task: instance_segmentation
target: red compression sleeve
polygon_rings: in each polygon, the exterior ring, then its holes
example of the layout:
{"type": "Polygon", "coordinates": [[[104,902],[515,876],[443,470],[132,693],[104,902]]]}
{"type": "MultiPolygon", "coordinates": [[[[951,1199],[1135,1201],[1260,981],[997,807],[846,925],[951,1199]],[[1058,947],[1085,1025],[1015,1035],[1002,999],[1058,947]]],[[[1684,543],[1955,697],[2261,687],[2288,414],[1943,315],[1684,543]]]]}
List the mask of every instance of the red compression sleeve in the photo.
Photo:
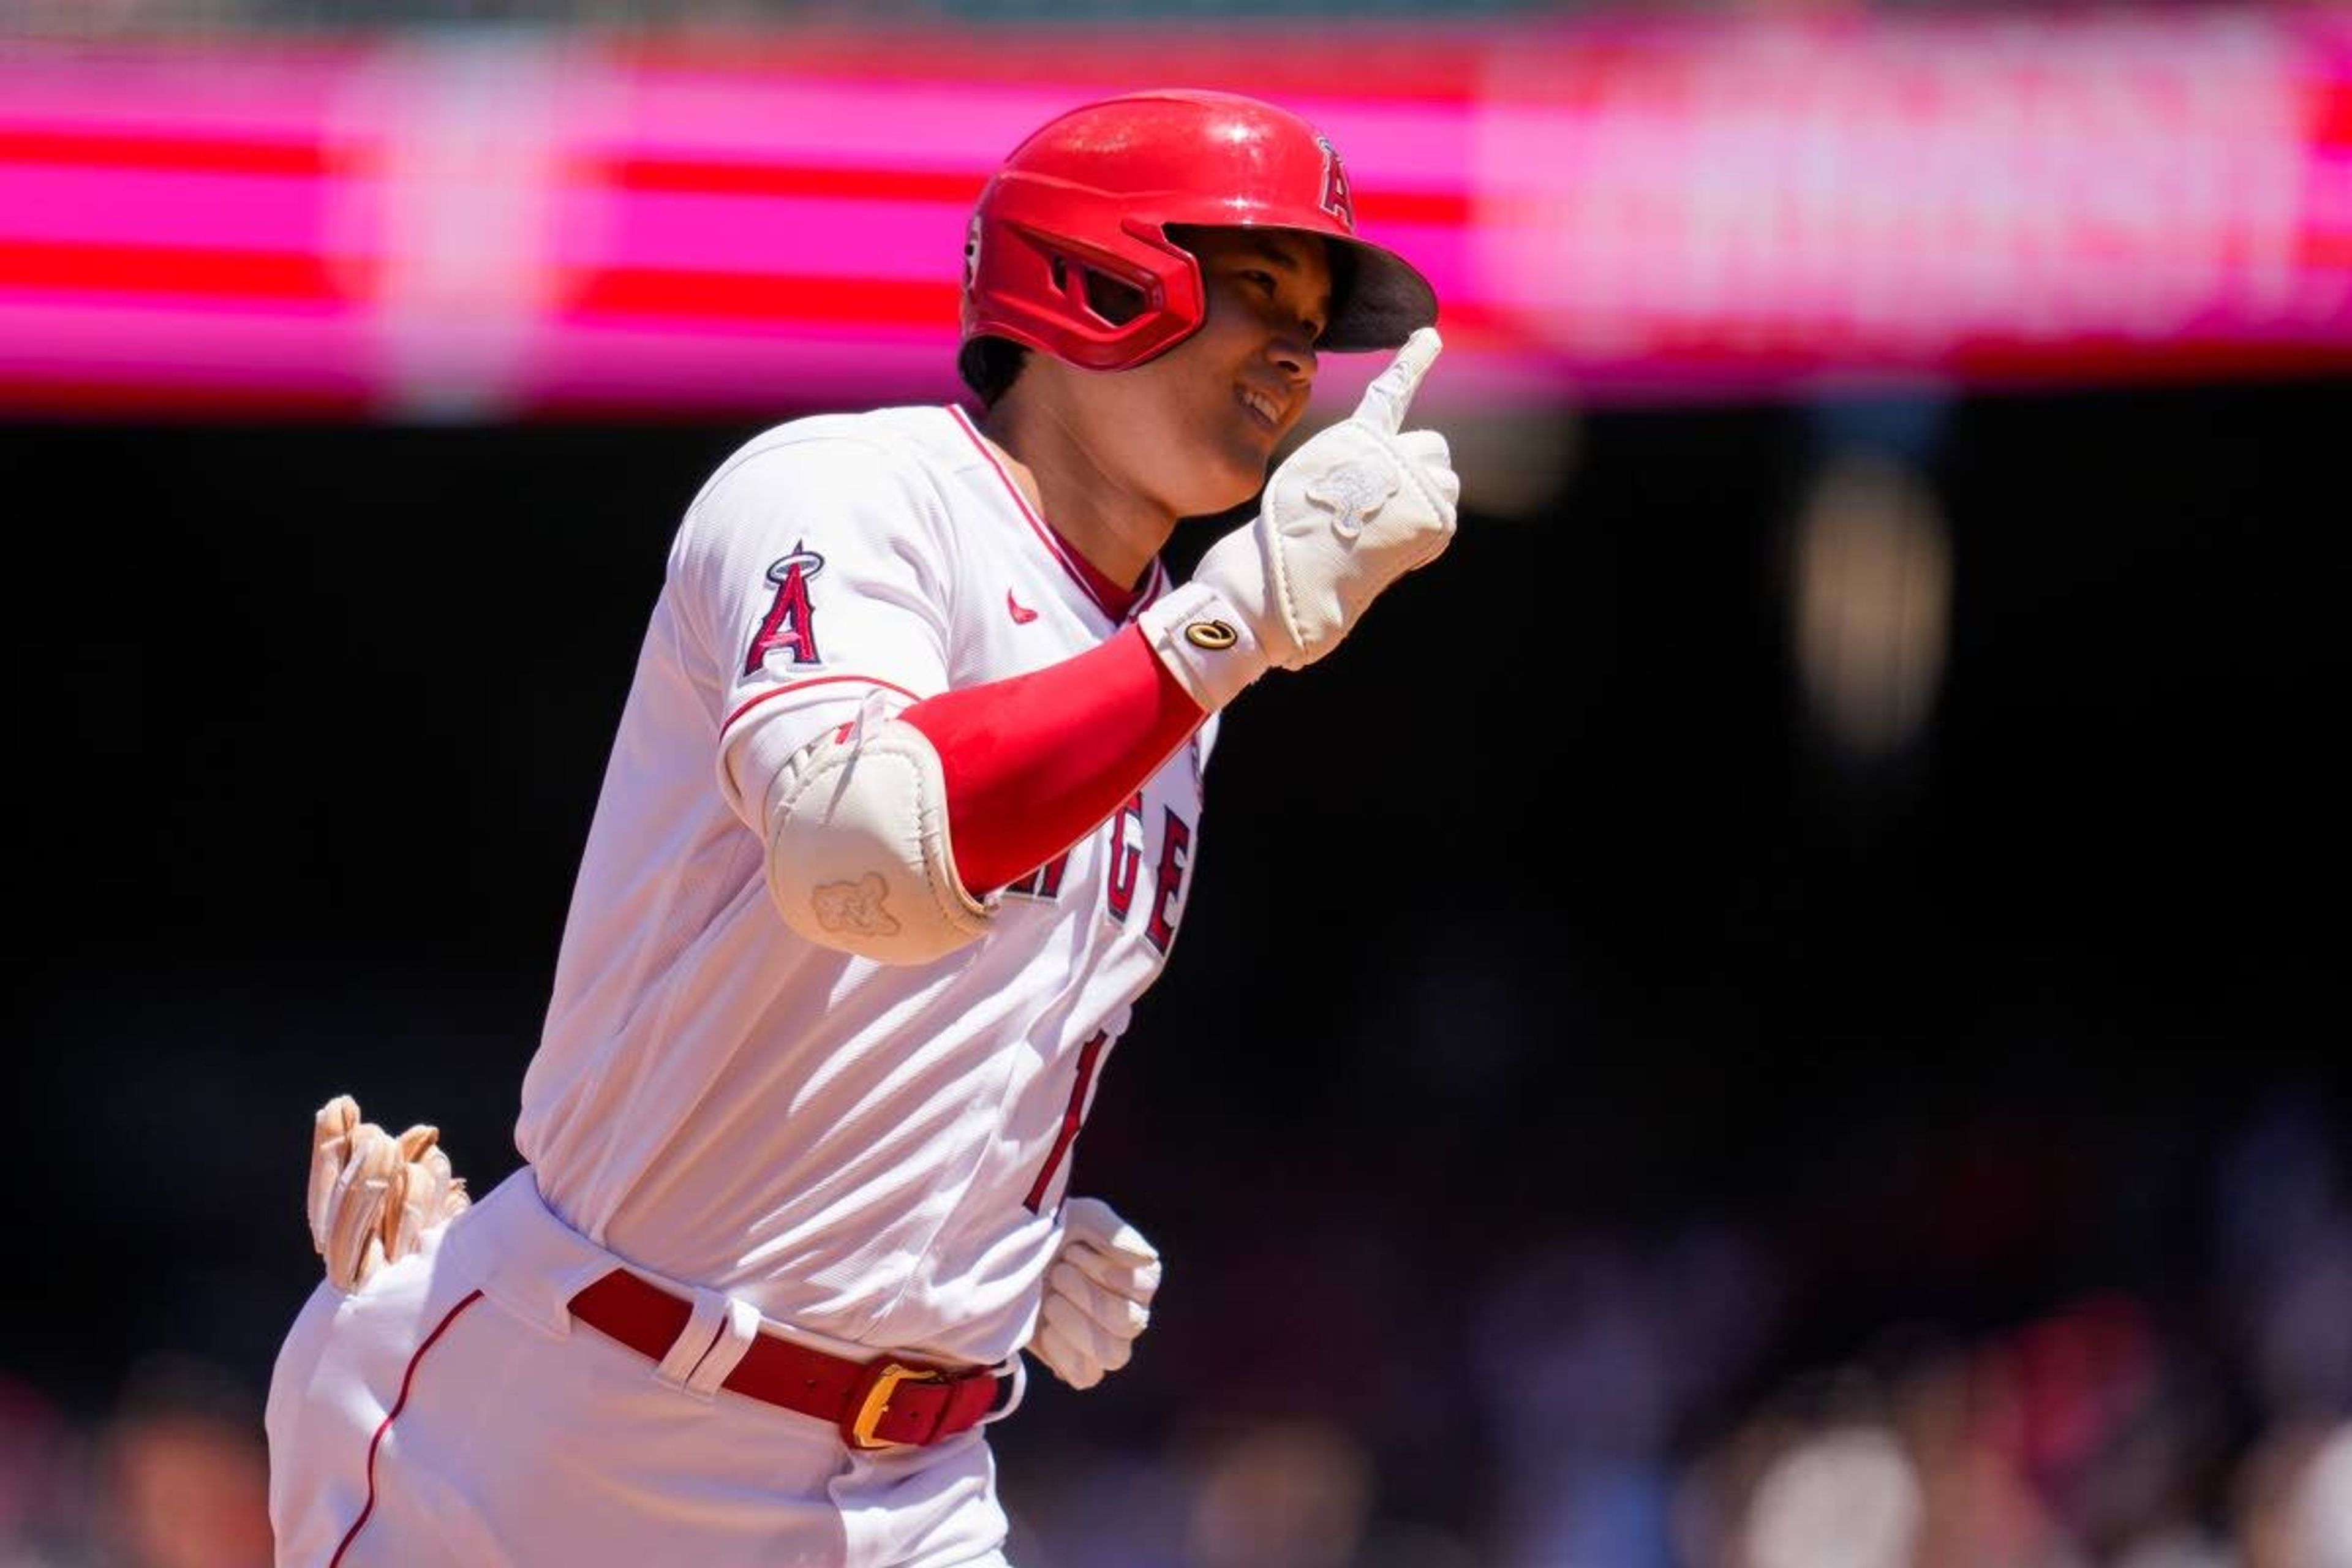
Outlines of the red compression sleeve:
{"type": "Polygon", "coordinates": [[[952,856],[966,888],[981,893],[1002,887],[1043,865],[1108,817],[1204,721],[1205,714],[1152,651],[1140,628],[1130,626],[1095,648],[1043,670],[924,699],[900,715],[932,742],[943,763],[952,856]]]}

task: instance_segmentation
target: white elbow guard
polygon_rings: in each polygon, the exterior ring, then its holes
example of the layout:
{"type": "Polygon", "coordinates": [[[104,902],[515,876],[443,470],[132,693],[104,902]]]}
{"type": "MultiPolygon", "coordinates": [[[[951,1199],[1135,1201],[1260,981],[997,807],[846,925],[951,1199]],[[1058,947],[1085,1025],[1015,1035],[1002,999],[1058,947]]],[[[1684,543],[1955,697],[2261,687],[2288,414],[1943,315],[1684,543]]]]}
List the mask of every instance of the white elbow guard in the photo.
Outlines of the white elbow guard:
{"type": "Polygon", "coordinates": [[[882,963],[911,965],[933,961],[979,938],[988,930],[990,910],[965,891],[950,857],[943,772],[937,752],[926,736],[908,723],[868,713],[854,724],[834,729],[791,757],[778,772],[766,795],[766,880],[771,898],[789,928],[814,943],[882,963]]]}

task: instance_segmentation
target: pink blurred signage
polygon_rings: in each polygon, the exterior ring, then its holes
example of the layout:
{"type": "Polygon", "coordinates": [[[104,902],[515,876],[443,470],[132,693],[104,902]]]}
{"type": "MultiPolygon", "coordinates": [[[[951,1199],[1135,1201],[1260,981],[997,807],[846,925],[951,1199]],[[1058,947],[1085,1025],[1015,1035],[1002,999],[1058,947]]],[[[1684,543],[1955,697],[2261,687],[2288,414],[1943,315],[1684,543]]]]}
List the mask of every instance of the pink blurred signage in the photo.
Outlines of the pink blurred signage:
{"type": "Polygon", "coordinates": [[[1979,384],[2352,370],[2352,24],[2342,12],[2225,10],[2055,19],[1748,20],[1367,35],[1338,70],[1328,39],[1057,33],[1050,54],[1019,33],[797,36],[623,48],[585,40],[427,35],[335,44],[29,51],[0,60],[0,406],[21,413],[457,418],[780,413],[809,405],[952,397],[955,283],[965,215],[993,162],[1052,111],[1128,85],[1181,80],[1264,93],[1316,119],[1347,153],[1365,231],[1421,261],[1444,299],[1449,396],[1500,402],[1794,395],[1827,383],[1920,379],[1979,384]]]}

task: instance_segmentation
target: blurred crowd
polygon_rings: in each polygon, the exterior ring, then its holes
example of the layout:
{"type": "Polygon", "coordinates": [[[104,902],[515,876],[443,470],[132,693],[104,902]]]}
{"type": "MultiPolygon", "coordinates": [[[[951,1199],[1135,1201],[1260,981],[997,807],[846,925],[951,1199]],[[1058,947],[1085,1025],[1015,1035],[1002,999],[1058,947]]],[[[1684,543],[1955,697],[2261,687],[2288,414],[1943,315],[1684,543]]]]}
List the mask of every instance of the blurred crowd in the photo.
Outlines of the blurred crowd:
{"type": "MultiPolygon", "coordinates": [[[[1160,1453],[1105,1455],[1076,1443],[1016,1468],[1036,1568],[2352,1568],[2352,1187],[2339,1130],[2309,1101],[2285,1097],[2253,1116],[2213,1164],[2195,1270],[2066,1294],[2008,1321],[1970,1322],[1963,1304],[1867,1323],[1844,1345],[1822,1343],[1832,1304],[1814,1295],[1795,1251],[1720,1226],[1634,1235],[1569,1234],[1520,1252],[1469,1300],[1460,1364],[1405,1334],[1353,1362],[1393,1397],[1335,1419],[1280,1411],[1245,1390],[1193,1389],[1216,1415],[1178,1413],[1160,1453]],[[1433,1470],[1452,1469],[1453,1518],[1413,1508],[1433,1470]],[[1398,1362],[1419,1356],[1421,1376],[1397,1387],[1398,1362]]],[[[1446,1298],[1439,1281],[1391,1291],[1401,1320],[1446,1298]]],[[[1337,1261],[1307,1257],[1293,1265],[1300,1280],[1347,1279],[1337,1261]]],[[[1307,1288],[1278,1310],[1310,1316],[1331,1297],[1307,1288]]]]}
{"type": "MultiPolygon", "coordinates": [[[[1609,1429],[1607,1401],[1549,1411],[1543,1431],[1502,1450],[1497,1515],[1467,1527],[1389,1516],[1379,1506],[1380,1455],[1337,1424],[1286,1418],[1199,1435],[1177,1462],[1067,1453],[1033,1493],[1014,1557],[1033,1568],[2342,1568],[2352,1562],[2352,1423],[2303,1412],[2242,1431],[2187,1392],[2195,1356],[2150,1342],[2141,1310],[2120,1300],[2083,1303],[2011,1334],[1946,1345],[1885,1367],[1823,1367],[1759,1404],[1676,1463],[1649,1421],[1609,1429]]],[[[1631,1385],[1656,1368],[1636,1361],[1610,1368],[1609,1380],[1631,1385]]],[[[1533,1405],[1527,1384],[1501,1395],[1533,1405]]]]}
{"type": "MultiPolygon", "coordinates": [[[[1180,1312],[1160,1369],[1148,1340],[1116,1403],[1045,1386],[998,1439],[1023,1568],[2352,1568],[2352,1163],[2322,1102],[2282,1095],[2234,1130],[2200,1181],[2202,1236],[2187,1239],[2197,1267],[2067,1294],[2006,1322],[1912,1310],[1830,1344],[1842,1313],[1810,1283],[1800,1250],[1725,1224],[1669,1226],[1649,1235],[1567,1227],[1544,1237],[1452,1238],[1491,1249],[1486,1270],[1462,1285],[1415,1276],[1416,1238],[1391,1214],[1337,1211],[1309,1237],[1233,1233],[1234,1253],[1183,1260],[1202,1298],[1180,1312]],[[1265,1303],[1267,1278],[1300,1286],[1265,1303]]],[[[69,1414],[26,1379],[0,1379],[0,1568],[238,1568],[268,1561],[258,1370],[161,1356],[131,1363],[112,1408],[69,1414]]]]}
{"type": "Polygon", "coordinates": [[[71,1415],[33,1384],[0,1371],[0,1565],[10,1568],[264,1568],[271,1560],[271,1535],[266,1510],[267,1458],[261,1430],[259,1395],[246,1374],[200,1358],[142,1357],[127,1371],[116,1405],[94,1417],[71,1415]]]}

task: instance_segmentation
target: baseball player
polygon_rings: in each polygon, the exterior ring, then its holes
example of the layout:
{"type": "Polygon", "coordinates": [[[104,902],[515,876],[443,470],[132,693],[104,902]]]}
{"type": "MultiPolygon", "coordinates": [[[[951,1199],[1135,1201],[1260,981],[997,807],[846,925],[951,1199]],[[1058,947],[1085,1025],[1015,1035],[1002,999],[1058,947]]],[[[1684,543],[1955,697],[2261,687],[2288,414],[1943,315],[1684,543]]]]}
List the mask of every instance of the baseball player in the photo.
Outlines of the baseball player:
{"type": "Polygon", "coordinates": [[[674,542],[580,867],[541,1046],[523,1079],[515,1175],[472,1198],[422,1126],[395,1139],[340,1098],[320,1113],[309,1206],[328,1273],[283,1344],[270,1388],[271,1506],[280,1563],[999,1564],[1007,1531],[982,1427],[1019,1402],[1024,1351],[1078,1387],[1125,1363],[1160,1277],[1155,1250],[1101,1203],[1064,1199],[1076,1138],[1106,1061],[1175,942],[1200,855],[1203,770],[1221,710],[1269,668],[1298,669],[1330,652],[1384,587],[1447,547],[1459,490],[1444,437],[1404,422],[1438,347],[1431,288],[1405,261],[1356,237],[1346,174],[1332,143],[1287,110],[1232,94],[1163,90],[1081,106],[1031,135],[984,187],[968,232],[959,363],[981,412],[936,405],[805,418],[767,430],[727,458],[690,504],[674,542]],[[1356,410],[1266,468],[1307,406],[1320,353],[1397,349],[1356,410]],[[1263,489],[1260,515],[1209,547],[1189,583],[1174,585],[1157,557],[1181,519],[1234,510],[1263,489]]]}

